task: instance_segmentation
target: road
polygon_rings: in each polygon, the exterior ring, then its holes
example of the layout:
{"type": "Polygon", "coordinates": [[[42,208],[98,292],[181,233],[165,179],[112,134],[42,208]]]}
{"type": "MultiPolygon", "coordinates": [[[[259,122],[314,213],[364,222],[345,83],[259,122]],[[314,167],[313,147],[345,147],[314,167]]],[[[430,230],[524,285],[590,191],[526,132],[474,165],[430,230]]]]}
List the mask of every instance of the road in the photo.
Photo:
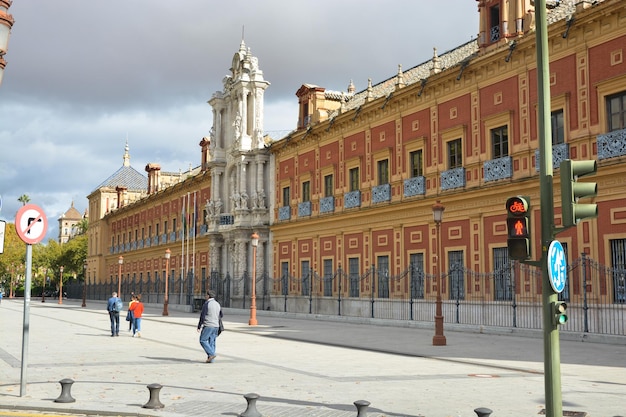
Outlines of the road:
{"type": "MultiPolygon", "coordinates": [[[[356,416],[355,400],[369,401],[368,417],[471,417],[478,406],[493,409],[493,416],[526,417],[539,414],[544,409],[543,342],[538,338],[446,331],[447,347],[432,346],[432,330],[317,320],[258,315],[259,326],[247,326],[247,311],[226,310],[226,331],[218,340],[218,357],[214,364],[204,364],[205,356],[198,343],[197,314],[170,311],[170,316],[162,317],[160,306],[148,306],[142,328],[142,338],[132,338],[127,332],[111,339],[104,303],[88,302],[88,308],[80,308],[80,301],[64,299],[64,304],[31,302],[26,396],[20,396],[20,370],[23,300],[4,300],[0,308],[0,409],[37,412],[52,411],[74,415],[121,415],[175,417],[238,415],[246,409],[245,393],[260,394],[256,407],[266,417],[352,417],[356,416]],[[142,407],[149,399],[148,384],[161,384],[160,400],[166,407],[155,412],[142,407]],[[76,403],[63,404],[53,402],[60,394],[59,381],[65,378],[75,380],[71,391],[76,403]]],[[[561,341],[563,409],[591,417],[624,416],[626,392],[626,343],[614,344],[561,341]]]]}

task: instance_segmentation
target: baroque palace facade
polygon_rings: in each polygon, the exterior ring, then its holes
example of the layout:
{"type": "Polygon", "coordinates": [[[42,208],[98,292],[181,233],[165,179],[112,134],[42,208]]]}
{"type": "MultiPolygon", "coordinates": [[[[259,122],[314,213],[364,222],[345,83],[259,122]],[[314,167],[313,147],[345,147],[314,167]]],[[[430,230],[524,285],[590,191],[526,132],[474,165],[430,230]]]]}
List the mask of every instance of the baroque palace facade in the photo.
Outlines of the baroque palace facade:
{"type": "MultiPolygon", "coordinates": [[[[165,274],[164,249],[170,248],[172,274],[186,276],[192,271],[191,291],[198,295],[211,270],[238,277],[255,268],[264,278],[257,281],[257,292],[269,296],[270,309],[281,309],[289,296],[325,296],[358,300],[412,297],[433,299],[437,290],[435,280],[392,280],[416,270],[433,277],[457,267],[482,273],[509,268],[505,200],[514,195],[531,197],[533,259],[540,257],[539,164],[537,74],[533,7],[530,0],[478,0],[478,38],[429,60],[378,83],[356,93],[352,82],[344,93],[305,83],[296,93],[300,109],[297,128],[285,137],[267,144],[263,137],[263,92],[269,85],[242,41],[222,90],[211,98],[214,125],[209,136],[201,140],[201,164],[197,171],[165,188],[160,183],[160,167],[147,166],[148,178],[134,201],[124,200],[126,184],[117,184],[117,197],[109,188],[115,207],[102,206],[99,188],[90,195],[88,276],[94,282],[115,281],[120,267],[123,279],[134,282],[165,274]],[[441,224],[433,222],[433,205],[446,207],[441,224]],[[256,260],[252,259],[251,233],[261,236],[256,260]],[[377,279],[361,279],[373,270],[377,279]],[[187,219],[192,225],[181,233],[187,219]]],[[[561,225],[559,165],[564,160],[597,159],[598,173],[590,180],[598,183],[598,218],[586,220],[558,235],[571,262],[582,254],[610,268],[626,267],[626,9],[620,0],[561,2],[548,12],[555,225],[561,225]]],[[[496,299],[497,283],[469,278],[462,280],[441,280],[444,299],[496,299]]],[[[626,302],[622,279],[602,278],[569,282],[569,296],[610,297],[613,302],[626,302]]],[[[538,300],[542,283],[528,277],[513,288],[520,300],[538,300]]],[[[232,300],[249,293],[234,279],[227,290],[232,300]]]]}

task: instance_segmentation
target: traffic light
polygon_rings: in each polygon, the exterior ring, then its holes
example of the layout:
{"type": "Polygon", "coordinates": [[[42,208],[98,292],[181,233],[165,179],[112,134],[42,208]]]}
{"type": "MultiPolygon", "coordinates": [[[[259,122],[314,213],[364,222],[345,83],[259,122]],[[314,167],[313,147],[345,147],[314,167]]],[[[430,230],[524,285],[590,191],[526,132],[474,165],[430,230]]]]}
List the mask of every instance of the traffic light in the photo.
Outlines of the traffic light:
{"type": "Polygon", "coordinates": [[[507,230],[508,234],[507,238],[508,254],[511,259],[518,260],[525,260],[530,258],[530,198],[525,196],[515,196],[506,200],[507,218],[507,230]]]}
{"type": "Polygon", "coordinates": [[[578,203],[578,199],[584,197],[593,197],[597,195],[597,184],[590,182],[578,182],[578,178],[582,176],[594,174],[597,170],[597,164],[595,160],[574,161],[574,160],[562,160],[560,165],[561,187],[561,200],[563,225],[565,228],[575,226],[580,219],[597,217],[598,213],[597,204],[582,204],[578,203]]]}
{"type": "Polygon", "coordinates": [[[554,325],[561,325],[566,323],[568,319],[567,312],[566,313],[567,308],[567,304],[564,302],[554,302],[553,305],[553,317],[554,325]]]}

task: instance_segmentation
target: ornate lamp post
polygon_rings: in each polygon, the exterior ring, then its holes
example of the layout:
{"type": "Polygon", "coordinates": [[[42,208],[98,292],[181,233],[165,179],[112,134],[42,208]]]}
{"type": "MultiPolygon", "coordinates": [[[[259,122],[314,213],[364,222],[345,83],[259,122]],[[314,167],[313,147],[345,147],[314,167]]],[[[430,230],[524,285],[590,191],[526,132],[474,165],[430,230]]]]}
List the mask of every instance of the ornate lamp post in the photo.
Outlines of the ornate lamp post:
{"type": "Polygon", "coordinates": [[[63,275],[64,267],[62,266],[61,265],[59,269],[60,271],[59,290],[59,293],[58,304],[62,304],[63,292],[63,275]]]}
{"type": "Polygon", "coordinates": [[[256,317],[256,261],[257,249],[259,238],[258,234],[255,231],[251,236],[251,243],[253,251],[252,273],[251,276],[252,283],[251,290],[251,298],[250,313],[249,326],[256,326],[258,323],[256,317]]]}
{"type": "Polygon", "coordinates": [[[170,249],[168,248],[165,252],[166,265],[165,278],[165,286],[164,303],[162,315],[164,316],[168,316],[169,315],[168,308],[168,302],[169,298],[168,293],[168,278],[169,264],[171,253],[170,249]]]}
{"type": "Polygon", "coordinates": [[[83,294],[82,303],[81,307],[86,307],[86,292],[87,274],[86,276],[87,268],[87,261],[85,260],[83,267],[84,267],[83,286],[83,294]]]}
{"type": "Polygon", "coordinates": [[[118,259],[118,297],[121,298],[121,272],[123,261],[123,256],[120,255],[118,259]]]}
{"type": "Polygon", "coordinates": [[[443,323],[444,319],[442,311],[442,298],[441,289],[443,280],[441,274],[441,244],[440,227],[443,217],[444,206],[443,206],[438,199],[432,207],[433,213],[433,218],[436,226],[437,238],[437,275],[436,273],[437,281],[437,291],[435,319],[435,334],[433,338],[433,346],[446,346],[446,338],[443,331],[443,323]]]}

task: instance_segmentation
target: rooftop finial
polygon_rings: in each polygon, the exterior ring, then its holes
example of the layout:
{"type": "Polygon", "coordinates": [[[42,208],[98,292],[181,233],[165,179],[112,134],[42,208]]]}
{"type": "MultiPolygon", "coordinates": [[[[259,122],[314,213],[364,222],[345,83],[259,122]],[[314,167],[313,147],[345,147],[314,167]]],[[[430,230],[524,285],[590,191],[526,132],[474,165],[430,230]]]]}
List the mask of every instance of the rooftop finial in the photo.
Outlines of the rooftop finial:
{"type": "Polygon", "coordinates": [[[126,167],[130,166],[130,157],[129,152],[128,137],[126,140],[125,151],[123,157],[123,166],[127,166],[126,167]]]}

